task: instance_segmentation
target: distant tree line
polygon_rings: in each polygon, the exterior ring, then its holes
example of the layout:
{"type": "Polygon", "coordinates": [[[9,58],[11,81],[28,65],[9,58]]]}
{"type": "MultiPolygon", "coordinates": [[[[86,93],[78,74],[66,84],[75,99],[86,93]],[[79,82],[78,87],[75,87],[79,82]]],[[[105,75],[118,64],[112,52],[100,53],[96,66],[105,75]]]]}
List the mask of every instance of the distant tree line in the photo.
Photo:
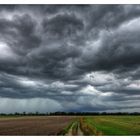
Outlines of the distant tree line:
{"type": "Polygon", "coordinates": [[[131,112],[133,113],[125,112],[55,112],[47,113],[49,112],[45,113],[35,112],[36,113],[28,112],[30,113],[25,112],[19,113],[20,112],[16,112],[14,113],[0,113],[0,116],[83,116],[98,115],[140,115],[140,112],[131,112]]]}

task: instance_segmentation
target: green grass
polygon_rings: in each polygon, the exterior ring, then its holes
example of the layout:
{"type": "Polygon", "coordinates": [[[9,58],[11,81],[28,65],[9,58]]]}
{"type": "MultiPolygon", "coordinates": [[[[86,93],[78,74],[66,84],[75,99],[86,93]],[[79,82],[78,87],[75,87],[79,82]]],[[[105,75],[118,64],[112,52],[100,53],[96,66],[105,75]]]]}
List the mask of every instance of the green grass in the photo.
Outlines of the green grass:
{"type": "Polygon", "coordinates": [[[72,130],[72,135],[77,135],[78,125],[78,121],[76,121],[73,123],[72,130]]]}
{"type": "Polygon", "coordinates": [[[94,116],[90,117],[85,117],[85,120],[87,124],[89,124],[94,127],[98,130],[102,132],[104,136],[105,135],[140,135],[140,116],[94,116]]]}
{"type": "Polygon", "coordinates": [[[66,135],[67,134],[69,130],[75,122],[76,121],[72,121],[70,124],[57,134],[58,135],[66,135]]]}

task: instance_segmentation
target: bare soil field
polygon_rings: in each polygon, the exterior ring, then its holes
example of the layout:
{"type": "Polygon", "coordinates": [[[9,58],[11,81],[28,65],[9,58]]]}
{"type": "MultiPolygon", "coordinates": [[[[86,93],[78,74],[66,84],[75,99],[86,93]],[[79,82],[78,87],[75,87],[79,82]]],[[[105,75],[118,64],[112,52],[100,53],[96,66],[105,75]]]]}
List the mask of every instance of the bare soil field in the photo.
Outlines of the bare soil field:
{"type": "Polygon", "coordinates": [[[13,117],[7,118],[9,117],[0,118],[0,135],[56,135],[72,121],[74,117],[70,116],[37,116],[31,117],[25,116],[27,117],[13,117]]]}

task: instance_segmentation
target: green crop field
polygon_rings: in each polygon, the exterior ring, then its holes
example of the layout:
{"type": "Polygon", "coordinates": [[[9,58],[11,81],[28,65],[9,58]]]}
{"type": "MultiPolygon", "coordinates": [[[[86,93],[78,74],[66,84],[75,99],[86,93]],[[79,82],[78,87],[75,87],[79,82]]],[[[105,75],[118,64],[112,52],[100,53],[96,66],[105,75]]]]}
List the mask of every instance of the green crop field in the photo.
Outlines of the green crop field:
{"type": "Polygon", "coordinates": [[[102,132],[104,136],[105,135],[140,135],[140,116],[99,116],[95,117],[85,117],[85,122],[94,127],[98,130],[102,132]]]}

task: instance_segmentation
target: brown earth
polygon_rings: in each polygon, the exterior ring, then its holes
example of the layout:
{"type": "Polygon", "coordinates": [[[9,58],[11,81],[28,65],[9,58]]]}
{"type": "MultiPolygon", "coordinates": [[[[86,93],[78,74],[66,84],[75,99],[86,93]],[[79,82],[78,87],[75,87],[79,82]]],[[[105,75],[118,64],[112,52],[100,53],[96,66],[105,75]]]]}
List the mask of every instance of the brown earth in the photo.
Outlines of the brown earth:
{"type": "Polygon", "coordinates": [[[71,122],[74,118],[75,117],[69,116],[37,116],[31,117],[25,116],[27,117],[20,117],[0,118],[0,135],[27,135],[25,136],[32,135],[56,135],[71,122]]]}

